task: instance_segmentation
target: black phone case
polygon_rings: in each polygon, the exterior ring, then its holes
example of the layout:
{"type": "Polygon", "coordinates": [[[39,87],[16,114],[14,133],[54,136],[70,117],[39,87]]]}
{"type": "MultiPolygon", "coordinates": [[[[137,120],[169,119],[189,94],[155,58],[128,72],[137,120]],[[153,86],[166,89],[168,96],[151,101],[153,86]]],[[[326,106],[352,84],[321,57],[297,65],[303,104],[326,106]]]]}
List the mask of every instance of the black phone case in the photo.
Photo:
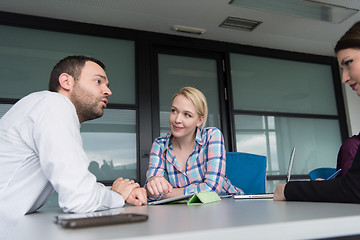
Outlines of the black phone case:
{"type": "Polygon", "coordinates": [[[145,221],[149,218],[148,217],[147,215],[139,214],[129,214],[123,213],[121,214],[105,216],[88,217],[82,218],[78,218],[62,219],[58,221],[58,224],[65,228],[80,228],[87,227],[100,226],[117,224],[132,223],[145,221]]]}

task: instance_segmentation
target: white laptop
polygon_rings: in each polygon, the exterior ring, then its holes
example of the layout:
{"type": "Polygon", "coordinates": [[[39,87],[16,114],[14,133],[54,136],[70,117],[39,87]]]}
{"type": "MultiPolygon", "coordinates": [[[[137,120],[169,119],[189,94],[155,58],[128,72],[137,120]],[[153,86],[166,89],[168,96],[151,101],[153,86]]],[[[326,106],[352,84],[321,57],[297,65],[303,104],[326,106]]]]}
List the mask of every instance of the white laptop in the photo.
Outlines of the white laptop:
{"type": "Polygon", "coordinates": [[[296,150],[295,146],[294,146],[291,153],[290,158],[288,169],[286,182],[289,182],[291,177],[293,165],[294,160],[295,156],[295,150],[296,150]]]}
{"type": "Polygon", "coordinates": [[[273,197],[273,193],[266,193],[262,194],[251,194],[235,195],[232,197],[235,199],[272,199],[273,197]]]}
{"type": "MultiPolygon", "coordinates": [[[[273,197],[273,193],[266,193],[262,194],[252,194],[234,195],[233,198],[236,199],[272,199],[273,197]]],[[[294,146],[290,155],[290,157],[287,174],[286,182],[288,182],[290,181],[293,165],[294,160],[295,156],[295,150],[296,150],[295,146],[294,146]]]]}

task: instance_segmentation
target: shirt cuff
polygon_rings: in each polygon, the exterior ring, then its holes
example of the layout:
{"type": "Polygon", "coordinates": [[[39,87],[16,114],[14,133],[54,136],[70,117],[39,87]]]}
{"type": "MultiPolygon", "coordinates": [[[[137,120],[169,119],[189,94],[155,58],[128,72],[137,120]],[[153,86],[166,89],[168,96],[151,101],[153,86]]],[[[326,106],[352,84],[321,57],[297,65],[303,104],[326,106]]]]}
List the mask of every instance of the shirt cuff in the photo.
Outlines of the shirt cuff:
{"type": "Polygon", "coordinates": [[[125,200],[122,195],[112,190],[110,190],[111,195],[110,208],[114,208],[123,207],[125,204],[125,200]]]}

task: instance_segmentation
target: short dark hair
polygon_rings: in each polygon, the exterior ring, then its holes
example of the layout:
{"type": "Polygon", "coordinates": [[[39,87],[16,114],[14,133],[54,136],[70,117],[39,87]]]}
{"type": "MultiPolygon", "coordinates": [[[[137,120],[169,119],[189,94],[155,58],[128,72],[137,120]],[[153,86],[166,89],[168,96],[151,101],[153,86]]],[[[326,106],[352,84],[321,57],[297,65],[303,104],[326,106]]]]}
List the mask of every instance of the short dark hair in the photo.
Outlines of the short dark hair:
{"type": "Polygon", "coordinates": [[[334,49],[335,53],[336,53],[341,50],[349,48],[360,48],[360,21],[356,23],[339,39],[334,49]]]}
{"type": "Polygon", "coordinates": [[[66,73],[70,75],[77,81],[81,73],[82,69],[87,61],[91,61],[96,63],[105,70],[105,65],[100,61],[94,58],[78,55],[80,56],[69,56],[59,61],[54,67],[51,73],[50,78],[48,91],[57,92],[59,89],[60,85],[59,81],[59,77],[62,73],[66,73]]]}

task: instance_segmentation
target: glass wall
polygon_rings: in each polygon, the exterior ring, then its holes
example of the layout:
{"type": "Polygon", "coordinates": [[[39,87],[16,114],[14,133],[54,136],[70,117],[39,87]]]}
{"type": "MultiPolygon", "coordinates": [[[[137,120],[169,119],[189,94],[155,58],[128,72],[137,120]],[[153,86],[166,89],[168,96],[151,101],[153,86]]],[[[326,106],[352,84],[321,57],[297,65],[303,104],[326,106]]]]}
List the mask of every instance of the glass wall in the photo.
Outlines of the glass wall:
{"type": "MultiPolygon", "coordinates": [[[[38,30],[6,26],[0,26],[0,61],[1,65],[0,72],[2,86],[0,90],[0,99],[17,100],[34,91],[46,90],[48,86],[49,76],[54,65],[63,58],[70,55],[84,55],[100,59],[105,65],[107,74],[113,94],[109,99],[109,105],[102,118],[86,122],[82,126],[81,131],[85,150],[91,162],[90,170],[97,176],[98,180],[113,180],[119,176],[138,179],[137,172],[136,112],[135,69],[135,43],[132,41],[116,39],[38,30]],[[127,105],[130,109],[119,106],[127,105]]],[[[9,109],[11,104],[0,103],[0,117],[9,109]]]]}
{"type": "Polygon", "coordinates": [[[81,132],[85,150],[88,155],[90,162],[89,170],[95,174],[98,180],[106,181],[112,181],[121,176],[121,177],[135,179],[137,170],[136,165],[136,110],[130,110],[105,109],[103,117],[82,123],[81,132]]]}
{"type": "Polygon", "coordinates": [[[189,86],[194,87],[203,92],[207,100],[209,112],[206,126],[216,127],[220,129],[221,124],[220,121],[220,108],[216,60],[212,59],[189,57],[163,54],[159,54],[158,57],[159,86],[160,120],[160,136],[163,136],[170,131],[168,120],[171,106],[171,101],[174,94],[183,87],[189,86]]]}
{"type": "Polygon", "coordinates": [[[329,115],[337,116],[336,102],[332,74],[330,65],[318,64],[261,57],[232,53],[234,54],[230,54],[231,62],[232,89],[234,98],[234,109],[239,110],[244,110],[291,113],[316,114],[329,115]]]}
{"type": "Polygon", "coordinates": [[[1,104],[0,102],[0,119],[12,106],[12,104],[1,104]]]}
{"type": "MultiPolygon", "coordinates": [[[[0,90],[0,117],[10,108],[12,103],[31,92],[47,89],[49,76],[54,65],[61,59],[69,55],[85,55],[97,58],[104,62],[113,95],[109,98],[110,102],[102,118],[84,123],[81,130],[85,149],[91,162],[90,168],[101,181],[110,181],[119,176],[137,179],[138,165],[147,168],[149,151],[154,137],[153,116],[160,116],[160,134],[164,135],[169,131],[168,120],[171,98],[176,91],[185,86],[193,86],[203,91],[208,100],[209,110],[208,126],[225,127],[228,135],[235,134],[226,139],[232,150],[247,152],[268,156],[268,176],[285,176],[291,148],[295,145],[297,149],[294,166],[294,174],[305,175],[313,168],[321,166],[335,167],[336,153],[341,143],[338,109],[335,94],[335,88],[330,64],[318,64],[309,62],[295,61],[237,53],[230,53],[226,49],[246,49],[247,53],[259,54],[259,48],[252,50],[244,46],[238,48],[231,44],[209,42],[201,39],[201,47],[190,39],[148,33],[144,34],[140,31],[120,32],[133,40],[125,40],[111,32],[111,37],[100,37],[94,35],[107,33],[108,27],[77,23],[75,27],[68,25],[62,29],[80,34],[73,34],[0,25],[0,73],[2,86],[0,90]],[[151,110],[153,93],[159,93],[159,105],[151,110]],[[225,62],[230,55],[230,67],[224,65],[224,73],[217,68],[221,60],[225,62]],[[223,93],[220,86],[232,92],[231,99],[219,98],[223,93]],[[159,89],[153,89],[153,73],[157,73],[159,89]],[[165,50],[157,55],[157,63],[151,62],[159,47],[165,50]],[[144,84],[148,87],[140,96],[136,94],[144,84]],[[182,56],[183,48],[187,53],[194,50],[194,55],[182,56]],[[149,108],[144,112],[144,102],[149,103],[149,108]],[[135,44],[138,52],[139,59],[135,59],[135,44]],[[164,54],[171,52],[174,48],[178,54],[164,54]],[[214,54],[220,57],[215,59],[209,56],[214,54]],[[197,55],[200,51],[207,54],[197,55]],[[234,117],[234,126],[230,121],[234,117]],[[231,134],[229,125],[234,130],[231,134]],[[228,75],[226,69],[232,70],[228,75]]],[[[45,21],[36,21],[32,24],[30,20],[27,26],[48,29],[54,28],[45,21]]],[[[26,15],[16,22],[22,25],[26,15]]],[[[342,134],[346,127],[342,121],[342,134]]],[[[271,56],[276,51],[266,52],[271,56]]]]}
{"type": "Polygon", "coordinates": [[[308,170],[320,167],[335,167],[338,148],[335,146],[339,146],[341,137],[338,127],[338,121],[330,119],[296,118],[288,117],[260,116],[248,115],[235,115],[236,131],[236,144],[238,152],[245,152],[268,156],[268,174],[273,175],[277,175],[286,174],[291,150],[293,146],[296,146],[296,157],[300,161],[295,161],[293,169],[293,174],[303,174],[308,172],[308,170]],[[328,145],[336,147],[328,149],[328,145]]]}
{"type": "Polygon", "coordinates": [[[236,136],[236,147],[238,152],[245,152],[268,156],[267,171],[268,176],[277,175],[286,175],[292,147],[296,145],[296,153],[292,174],[305,175],[314,168],[323,167],[336,167],[337,152],[341,144],[340,124],[337,116],[337,112],[332,75],[330,66],[326,65],[285,60],[231,53],[230,55],[234,105],[236,136]]]}

